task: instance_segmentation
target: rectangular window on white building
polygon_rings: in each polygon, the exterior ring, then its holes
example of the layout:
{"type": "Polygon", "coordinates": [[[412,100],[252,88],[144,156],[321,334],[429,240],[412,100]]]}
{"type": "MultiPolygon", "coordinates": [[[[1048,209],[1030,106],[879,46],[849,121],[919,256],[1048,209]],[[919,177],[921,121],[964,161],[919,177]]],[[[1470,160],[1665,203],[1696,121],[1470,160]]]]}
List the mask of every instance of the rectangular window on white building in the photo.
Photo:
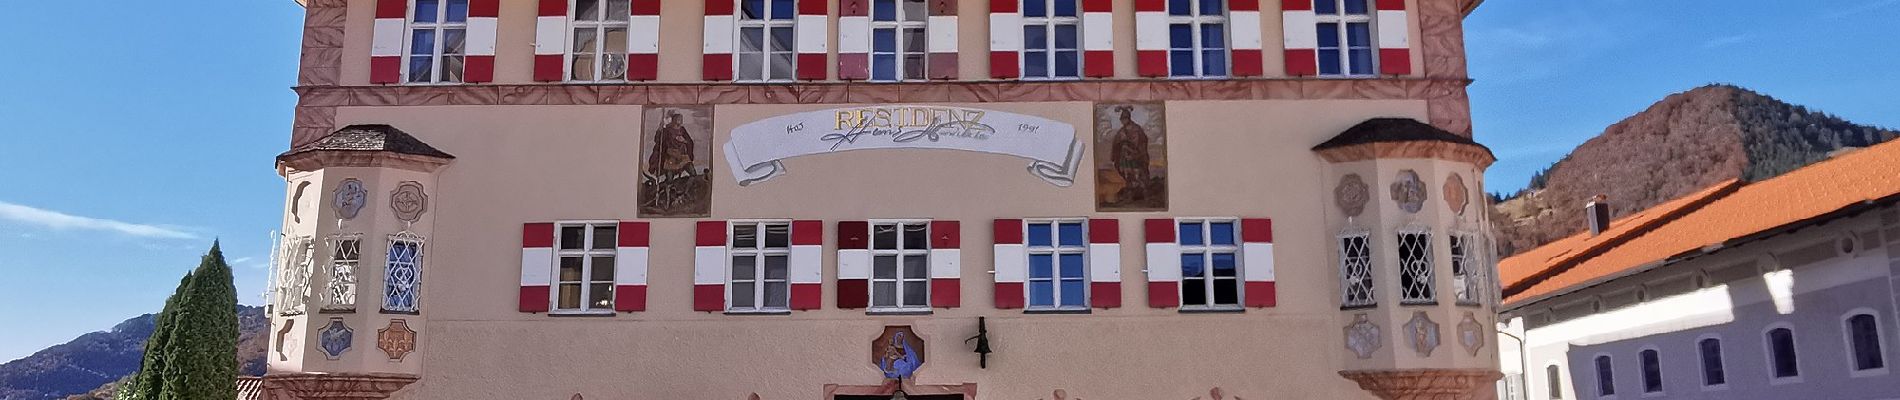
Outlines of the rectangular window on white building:
{"type": "Polygon", "coordinates": [[[1368,0],[1314,0],[1317,27],[1319,76],[1370,76],[1374,74],[1372,14],[1369,10],[1368,0]]]}
{"type": "Polygon", "coordinates": [[[1023,20],[1023,38],[1022,75],[1024,79],[1076,79],[1080,77],[1081,71],[1079,0],[1023,0],[1021,9],[1023,20]]]}
{"type": "Polygon", "coordinates": [[[556,232],[557,254],[556,312],[613,312],[615,278],[614,278],[618,238],[618,221],[581,223],[560,223],[556,232]]]}
{"type": "Polygon", "coordinates": [[[1026,221],[1027,251],[1029,255],[1028,296],[1028,308],[1032,310],[1088,310],[1087,281],[1085,260],[1086,248],[1086,238],[1084,232],[1084,220],[1060,220],[1056,221],[1026,221]]]}
{"type": "Polygon", "coordinates": [[[875,311],[929,311],[929,264],[930,242],[928,221],[901,221],[881,222],[873,221],[870,244],[872,257],[871,309],[875,311]]]}
{"type": "Polygon", "coordinates": [[[1224,77],[1228,75],[1228,61],[1226,2],[1222,0],[1169,0],[1166,7],[1169,27],[1169,69],[1171,77],[1224,77]]]}
{"type": "Polygon", "coordinates": [[[1238,309],[1241,304],[1241,290],[1237,238],[1237,221],[1230,219],[1212,219],[1208,220],[1182,220],[1178,222],[1178,239],[1181,261],[1181,297],[1183,309],[1238,309]]]}
{"type": "Polygon", "coordinates": [[[405,72],[408,83],[459,83],[463,81],[468,10],[468,0],[414,0],[409,27],[410,40],[405,72]]]}
{"type": "Polygon", "coordinates": [[[625,80],[627,69],[628,37],[629,20],[631,15],[630,2],[623,0],[573,0],[569,15],[573,16],[570,25],[573,35],[568,59],[569,80],[577,82],[612,82],[625,80]]]}
{"type": "Polygon", "coordinates": [[[737,82],[788,82],[793,79],[795,65],[795,0],[740,0],[738,12],[738,45],[735,65],[737,82]]]}
{"type": "Polygon", "coordinates": [[[789,266],[791,225],[789,221],[770,222],[734,222],[730,224],[730,236],[732,241],[729,250],[731,272],[728,284],[728,311],[739,312],[761,312],[788,311],[789,291],[788,270],[789,266]]]}
{"type": "Polygon", "coordinates": [[[887,82],[922,80],[926,78],[927,32],[928,7],[924,0],[873,0],[871,10],[872,45],[871,60],[871,80],[887,82]]]}

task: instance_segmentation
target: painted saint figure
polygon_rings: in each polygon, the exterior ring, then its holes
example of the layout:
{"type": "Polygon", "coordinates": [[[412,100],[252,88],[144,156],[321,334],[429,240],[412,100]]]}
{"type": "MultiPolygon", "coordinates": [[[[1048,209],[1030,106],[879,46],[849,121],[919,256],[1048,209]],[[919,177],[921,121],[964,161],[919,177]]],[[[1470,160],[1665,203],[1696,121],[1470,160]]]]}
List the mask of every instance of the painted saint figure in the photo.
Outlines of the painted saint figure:
{"type": "Polygon", "coordinates": [[[646,217],[691,217],[704,216],[709,209],[711,171],[707,163],[710,158],[706,145],[710,138],[705,136],[710,130],[708,123],[700,122],[711,113],[709,109],[699,109],[666,107],[651,109],[646,114],[645,130],[651,134],[645,141],[645,158],[642,164],[642,184],[639,198],[641,216],[646,217]]]}
{"type": "Polygon", "coordinates": [[[1116,172],[1122,179],[1124,185],[1116,195],[1118,202],[1127,202],[1144,199],[1149,193],[1148,186],[1151,182],[1149,167],[1149,137],[1143,128],[1133,120],[1132,107],[1122,106],[1115,109],[1119,112],[1121,126],[1112,137],[1111,161],[1116,172]]]}
{"type": "Polygon", "coordinates": [[[915,351],[911,346],[903,331],[895,332],[886,348],[879,366],[886,378],[895,379],[902,379],[910,376],[922,364],[915,351]]]}
{"type": "Polygon", "coordinates": [[[669,112],[664,126],[654,131],[653,138],[654,148],[647,161],[647,170],[661,180],[665,180],[690,173],[690,168],[694,162],[694,141],[683,124],[683,117],[677,112],[669,112]]]}

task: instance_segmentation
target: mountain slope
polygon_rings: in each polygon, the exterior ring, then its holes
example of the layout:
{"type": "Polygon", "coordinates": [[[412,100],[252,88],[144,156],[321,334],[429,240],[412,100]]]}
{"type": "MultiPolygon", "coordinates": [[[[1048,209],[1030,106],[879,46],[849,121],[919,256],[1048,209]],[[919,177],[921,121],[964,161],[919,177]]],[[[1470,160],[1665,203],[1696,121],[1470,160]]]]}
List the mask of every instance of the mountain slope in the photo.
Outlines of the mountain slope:
{"type": "MultiPolygon", "coordinates": [[[[146,314],[126,320],[107,331],[88,333],[66,343],[53,346],[26,357],[0,365],[0,400],[27,400],[60,399],[69,395],[86,393],[135,372],[139,368],[144,344],[153,330],[154,315],[146,314]]],[[[265,368],[265,345],[268,320],[264,316],[261,308],[240,305],[236,311],[239,317],[239,373],[251,375],[263,375],[265,368]]]]}
{"type": "Polygon", "coordinates": [[[1732,85],[1709,85],[1667,97],[1645,110],[1607,128],[1603,133],[1579,146],[1562,160],[1534,176],[1530,187],[1494,207],[1502,253],[1509,255],[1576,233],[1585,228],[1582,207],[1593,195],[1607,194],[1615,218],[1732,178],[1756,180],[1775,176],[1823,159],[1839,149],[1864,147],[1900,136],[1892,130],[1863,126],[1732,85]]]}

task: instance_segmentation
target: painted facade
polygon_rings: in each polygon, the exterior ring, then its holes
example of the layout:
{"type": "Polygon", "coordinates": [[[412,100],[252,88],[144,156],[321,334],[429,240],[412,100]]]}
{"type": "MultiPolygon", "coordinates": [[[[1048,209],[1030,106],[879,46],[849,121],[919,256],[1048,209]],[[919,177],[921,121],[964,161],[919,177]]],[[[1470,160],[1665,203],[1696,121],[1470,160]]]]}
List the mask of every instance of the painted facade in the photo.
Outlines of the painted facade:
{"type": "Polygon", "coordinates": [[[1459,21],[1476,3],[1459,0],[1366,1],[1358,22],[1387,37],[1365,43],[1379,68],[1331,78],[1313,54],[1342,54],[1299,44],[1317,27],[1313,3],[1240,1],[1217,10],[1230,43],[1199,54],[1196,79],[1167,79],[1169,56],[1150,47],[1171,20],[1162,1],[933,2],[901,13],[886,25],[875,1],[782,1],[792,5],[785,63],[748,64],[748,45],[715,33],[781,22],[747,20],[749,2],[470,1],[466,19],[448,26],[414,19],[427,0],[311,0],[291,150],[278,158],[287,183],[283,248],[273,286],[273,354],[265,391],[276,399],[1484,398],[1497,373],[1492,335],[1495,283],[1485,216],[1453,207],[1448,199],[1479,199],[1490,152],[1471,141],[1459,21]],[[1026,80],[1033,34],[1011,27],[1070,6],[1085,39],[1073,80],[1026,80]],[[923,12],[917,82],[878,83],[880,26],[905,32],[904,12],[923,12]],[[588,14],[581,3],[627,13],[625,58],[578,51],[582,28],[621,41],[614,19],[588,14]],[[469,48],[423,56],[388,35],[463,28],[469,48]],[[351,296],[349,308],[304,304],[351,296]]]}

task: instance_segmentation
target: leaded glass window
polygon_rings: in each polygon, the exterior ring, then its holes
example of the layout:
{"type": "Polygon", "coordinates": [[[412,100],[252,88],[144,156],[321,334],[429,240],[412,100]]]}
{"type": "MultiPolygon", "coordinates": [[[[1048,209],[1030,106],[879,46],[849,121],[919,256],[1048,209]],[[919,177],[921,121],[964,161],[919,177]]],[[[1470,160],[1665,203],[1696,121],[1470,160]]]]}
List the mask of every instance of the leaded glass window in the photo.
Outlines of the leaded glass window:
{"type": "Polygon", "coordinates": [[[1371,262],[1372,258],[1369,245],[1370,235],[1368,231],[1354,229],[1341,233],[1338,237],[1340,268],[1343,295],[1342,307],[1352,308],[1376,306],[1377,302],[1371,262]]]}
{"type": "Polygon", "coordinates": [[[1401,229],[1397,234],[1397,241],[1399,253],[1400,290],[1401,304],[1435,304],[1436,298],[1433,282],[1433,265],[1431,257],[1431,232],[1429,228],[1421,226],[1412,226],[1401,229]]]}
{"type": "Polygon", "coordinates": [[[383,311],[397,313],[419,313],[419,304],[420,271],[423,252],[423,238],[412,233],[404,232],[390,236],[384,278],[385,289],[383,311]]]}
{"type": "Polygon", "coordinates": [[[328,244],[332,259],[328,265],[329,279],[324,292],[322,312],[355,312],[356,282],[356,272],[360,263],[360,237],[356,235],[331,237],[328,244]]]}
{"type": "Polygon", "coordinates": [[[282,278],[277,297],[278,303],[276,309],[283,315],[300,315],[305,313],[307,298],[310,293],[310,279],[312,272],[313,242],[310,236],[297,236],[285,241],[283,252],[282,278]]]}
{"type": "Polygon", "coordinates": [[[1450,248],[1450,260],[1453,276],[1454,294],[1459,305],[1478,305],[1482,304],[1484,289],[1487,285],[1488,280],[1485,276],[1479,258],[1474,257],[1473,251],[1479,247],[1474,235],[1463,233],[1453,233],[1448,236],[1450,248]]]}
{"type": "Polygon", "coordinates": [[[414,0],[409,28],[410,40],[405,74],[409,83],[462,83],[465,62],[468,7],[468,0],[414,0]]]}

